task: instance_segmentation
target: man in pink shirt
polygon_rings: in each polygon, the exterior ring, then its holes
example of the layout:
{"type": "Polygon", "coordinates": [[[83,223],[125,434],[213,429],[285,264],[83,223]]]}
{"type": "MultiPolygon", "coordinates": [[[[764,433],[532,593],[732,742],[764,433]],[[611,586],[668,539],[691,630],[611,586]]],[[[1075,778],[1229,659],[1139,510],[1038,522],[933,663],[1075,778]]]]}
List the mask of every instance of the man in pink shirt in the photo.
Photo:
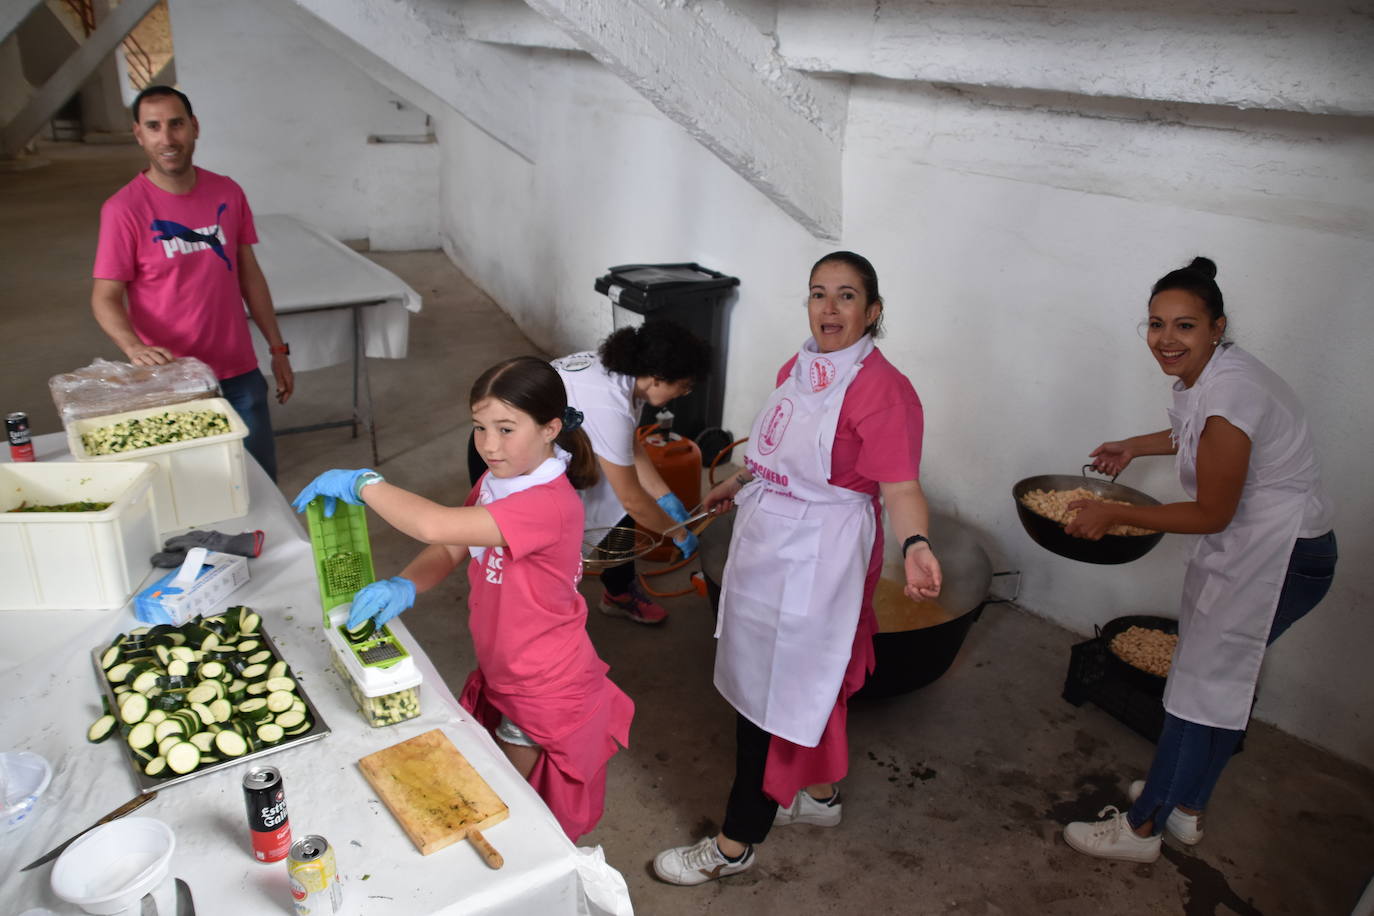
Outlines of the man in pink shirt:
{"type": "Polygon", "coordinates": [[[295,387],[287,345],[282,339],[267,283],[250,246],[257,242],[251,211],[240,187],[229,178],[192,165],[199,126],[186,95],[168,86],[144,88],[132,104],[134,134],[151,164],[104,203],[93,275],[92,310],[101,327],[135,365],[161,365],[181,356],[194,356],[213,368],[225,397],[242,417],[250,431],[245,446],[275,481],[276,465],[265,380],[257,365],[243,305],[270,345],[277,400],[284,404],[295,387]]]}

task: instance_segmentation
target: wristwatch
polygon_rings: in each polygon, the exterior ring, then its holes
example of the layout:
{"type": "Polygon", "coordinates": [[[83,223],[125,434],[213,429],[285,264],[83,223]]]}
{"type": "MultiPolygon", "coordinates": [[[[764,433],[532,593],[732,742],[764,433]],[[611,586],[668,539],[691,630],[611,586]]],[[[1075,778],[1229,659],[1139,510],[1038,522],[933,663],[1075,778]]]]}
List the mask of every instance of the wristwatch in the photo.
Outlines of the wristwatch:
{"type": "Polygon", "coordinates": [[[904,559],[910,547],[919,543],[925,543],[930,547],[930,540],[924,535],[917,534],[909,537],[903,542],[902,549],[902,556],[904,559]]]}
{"type": "Polygon", "coordinates": [[[290,344],[285,342],[279,346],[269,346],[269,353],[276,355],[290,355],[290,344]]]}
{"type": "Polygon", "coordinates": [[[356,479],[354,491],[357,498],[361,499],[361,495],[363,488],[369,485],[385,481],[383,476],[372,470],[367,470],[356,479]]]}

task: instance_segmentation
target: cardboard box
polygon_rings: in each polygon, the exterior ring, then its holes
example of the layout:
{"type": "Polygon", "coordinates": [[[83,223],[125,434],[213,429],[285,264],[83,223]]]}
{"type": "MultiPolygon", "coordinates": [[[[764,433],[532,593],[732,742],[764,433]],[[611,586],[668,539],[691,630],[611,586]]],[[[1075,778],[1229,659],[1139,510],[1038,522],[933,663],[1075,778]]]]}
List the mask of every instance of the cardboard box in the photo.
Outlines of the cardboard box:
{"type": "Polygon", "coordinates": [[[181,568],[171,571],[140,592],[135,601],[136,618],[145,623],[180,625],[196,617],[216,614],[223,610],[227,596],[249,580],[247,559],[241,556],[209,551],[202,548],[192,548],[181,568]]]}

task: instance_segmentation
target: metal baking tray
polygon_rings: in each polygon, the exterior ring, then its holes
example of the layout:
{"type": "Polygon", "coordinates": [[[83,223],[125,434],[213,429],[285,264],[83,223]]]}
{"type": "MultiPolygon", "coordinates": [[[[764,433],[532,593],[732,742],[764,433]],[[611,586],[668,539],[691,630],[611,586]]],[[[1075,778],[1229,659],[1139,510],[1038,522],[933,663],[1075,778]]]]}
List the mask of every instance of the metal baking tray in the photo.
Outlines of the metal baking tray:
{"type": "MultiPolygon", "coordinates": [[[[311,729],[299,735],[287,738],[276,745],[203,767],[186,774],[164,778],[151,777],[145,774],[142,766],[120,734],[118,725],[110,740],[118,740],[123,750],[123,756],[130,764],[141,794],[156,791],[278,752],[305,743],[321,739],[330,734],[330,729],[297,677],[297,693],[305,704],[314,724],[311,729]]],[[[98,682],[117,718],[117,698],[100,664],[101,656],[110,646],[106,643],[92,649],[92,659],[98,682]]],[[[277,660],[284,660],[283,656],[261,625],[253,637],[258,638],[277,660]]]]}

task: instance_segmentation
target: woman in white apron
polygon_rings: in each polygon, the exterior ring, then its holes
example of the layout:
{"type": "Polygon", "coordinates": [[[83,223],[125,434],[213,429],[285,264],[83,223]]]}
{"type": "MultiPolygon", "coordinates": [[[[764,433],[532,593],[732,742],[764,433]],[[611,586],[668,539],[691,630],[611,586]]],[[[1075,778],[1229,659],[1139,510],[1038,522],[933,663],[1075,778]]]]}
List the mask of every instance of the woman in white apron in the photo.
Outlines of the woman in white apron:
{"type": "Polygon", "coordinates": [[[914,388],[872,344],[880,329],[882,305],[872,264],[852,252],[835,252],[819,260],[810,273],[808,311],[812,336],[778,374],[778,386],[754,421],[743,471],[714,488],[705,501],[708,508],[738,506],[720,597],[715,686],[737,711],[736,769],[721,834],[659,853],[653,864],[657,876],[673,884],[693,885],[747,870],[755,861],[754,848],[775,824],[837,825],[842,814],[836,781],[847,773],[847,701],[873,668],[872,637],[877,628],[871,600],[884,555],[880,511],[885,505],[905,557],[906,592],[917,601],[939,595],[941,569],[926,538],[929,511],[918,478],[923,416],[914,388]]]}
{"type": "MultiPolygon", "coordinates": [[[[710,373],[711,357],[710,346],[676,323],[663,320],[619,329],[603,340],[597,352],[583,351],[555,359],[551,363],[565,384],[569,405],[580,411],[601,471],[600,481],[581,493],[586,508],[586,528],[639,525],[647,531],[661,532],[689,518],[686,508],[658,473],[635,434],[644,405],[663,407],[676,398],[685,396],[710,373]]],[[[640,587],[633,561],[603,570],[599,576],[603,589],[600,611],[647,625],[662,624],[668,613],[640,587]]],[[[697,550],[696,535],[683,529],[673,538],[685,557],[697,550]]],[[[474,482],[485,468],[470,442],[468,465],[474,482]]]]}
{"type": "Polygon", "coordinates": [[[1102,811],[1105,821],[1069,823],[1064,840],[1080,852],[1105,858],[1152,863],[1159,855],[1162,831],[1189,846],[1201,841],[1201,814],[1248,721],[1265,647],[1319,602],[1330,586],[1337,558],[1332,505],[1323,490],[1311,435],[1300,403],[1283,380],[1244,350],[1223,340],[1226,320],[1214,262],[1200,257],[1156,282],[1149,305],[1147,341],[1163,371],[1176,379],[1170,429],[1100,445],[1092,454],[1096,468],[1115,475],[1139,455],[1175,454],[1182,486],[1193,501],[1150,507],[1129,507],[1082,501],[1068,532],[1096,540],[1113,524],[1127,524],[1168,532],[1201,535],[1186,570],[1180,615],[1180,636],[1164,692],[1165,722],[1148,778],[1131,785],[1132,807],[1124,814],[1111,805],[1102,811]]]}

